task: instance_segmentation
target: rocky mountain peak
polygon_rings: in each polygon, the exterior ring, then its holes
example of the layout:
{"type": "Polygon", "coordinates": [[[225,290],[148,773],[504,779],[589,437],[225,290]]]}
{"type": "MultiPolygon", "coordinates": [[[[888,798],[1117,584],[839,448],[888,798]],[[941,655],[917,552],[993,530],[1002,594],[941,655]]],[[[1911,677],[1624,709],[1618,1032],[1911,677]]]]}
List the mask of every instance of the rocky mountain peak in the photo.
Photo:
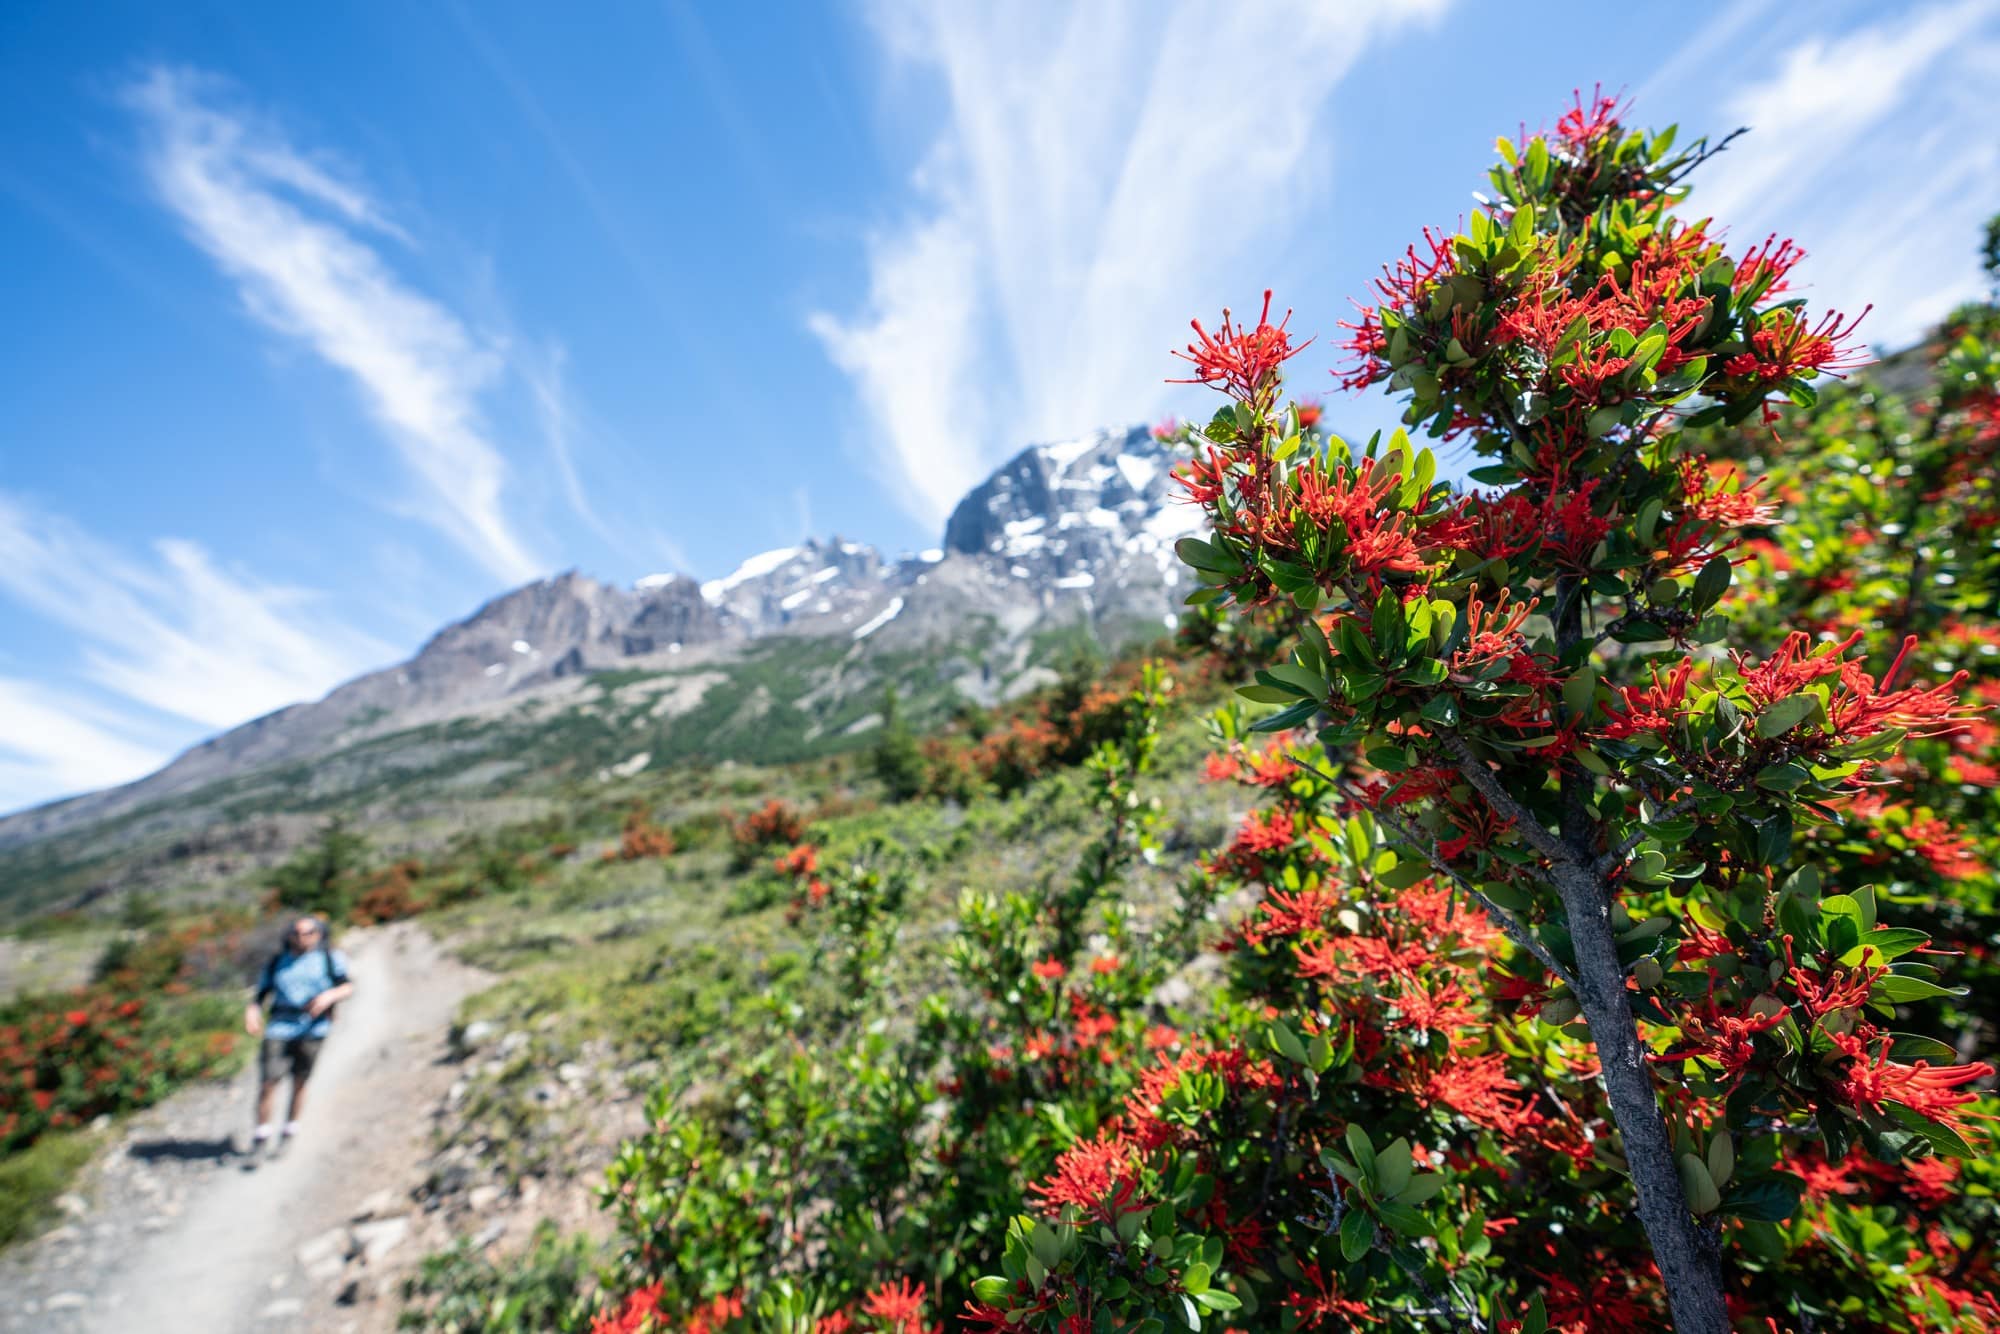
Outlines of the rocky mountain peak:
{"type": "Polygon", "coordinates": [[[845,645],[824,690],[800,699],[817,709],[844,692],[879,690],[866,661],[878,653],[936,652],[939,671],[959,694],[988,702],[1032,686],[1046,667],[1033,660],[1044,630],[1069,623],[1118,640],[1172,626],[1181,597],[1174,540],[1201,527],[1201,512],[1181,500],[1169,474],[1176,456],[1143,427],[1112,429],[1023,450],[954,508],[940,548],[890,559],[874,547],[835,536],[753,555],[727,576],[701,583],[680,574],[651,575],[624,589],[570,570],[504,593],[435,635],[408,661],[350,681],[323,699],[282,709],[199,744],[162,771],[131,785],[0,820],[0,847],[268,766],[332,755],[369,738],[462,717],[497,718],[543,697],[572,699],[582,676],[615,669],[664,674],[698,669],[716,678],[743,647],[778,634],[845,645]]]}
{"type": "Polygon", "coordinates": [[[882,589],[893,576],[893,569],[876,548],[837,537],[816,539],[752,556],[727,576],[701,584],[701,596],[738,630],[750,634],[766,633],[818,617],[839,616],[878,601],[882,589]]]}

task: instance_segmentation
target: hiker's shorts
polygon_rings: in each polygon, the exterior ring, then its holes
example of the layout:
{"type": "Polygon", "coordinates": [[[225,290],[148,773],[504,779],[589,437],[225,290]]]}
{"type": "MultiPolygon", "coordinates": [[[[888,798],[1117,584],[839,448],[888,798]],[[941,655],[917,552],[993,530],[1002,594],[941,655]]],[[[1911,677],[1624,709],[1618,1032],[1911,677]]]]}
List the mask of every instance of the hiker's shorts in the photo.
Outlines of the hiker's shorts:
{"type": "Polygon", "coordinates": [[[304,1083],[310,1078],[323,1038],[298,1037],[286,1039],[266,1036],[262,1041],[259,1058],[260,1079],[265,1085],[277,1083],[288,1073],[295,1083],[304,1083]]]}

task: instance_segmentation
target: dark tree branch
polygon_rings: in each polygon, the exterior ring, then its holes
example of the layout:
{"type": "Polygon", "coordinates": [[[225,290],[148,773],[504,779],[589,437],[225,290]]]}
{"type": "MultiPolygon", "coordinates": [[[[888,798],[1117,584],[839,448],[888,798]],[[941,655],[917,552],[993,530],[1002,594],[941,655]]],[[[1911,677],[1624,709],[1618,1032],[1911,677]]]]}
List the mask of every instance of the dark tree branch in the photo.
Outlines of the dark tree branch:
{"type": "MultiPolygon", "coordinates": [[[[1622,863],[1633,850],[1651,834],[1650,825],[1643,825],[1596,860],[1592,868],[1601,875],[1607,875],[1622,863]]],[[[1677,799],[1661,808],[1652,822],[1669,820],[1697,803],[1692,795],[1677,799]]]]}
{"type": "Polygon", "coordinates": [[[1474,754],[1463,736],[1454,732],[1439,733],[1439,739],[1452,755],[1460,772],[1487,800],[1496,812],[1509,819],[1531,846],[1553,861],[1570,858],[1571,854],[1558,835],[1540,822],[1510,793],[1503,787],[1488,765],[1474,754]]]}
{"type": "MultiPolygon", "coordinates": [[[[1637,1196],[1637,1211],[1659,1265],[1677,1329],[1687,1334],[1727,1334],[1730,1328],[1723,1292],[1719,1238],[1701,1226],[1688,1209],[1674,1156],[1671,1136],[1660,1112],[1656,1092],[1632,1010],[1610,916],[1612,896],[1605,875],[1594,867],[1586,834],[1564,838],[1535,819],[1458,733],[1443,733],[1441,740],[1468,781],[1504,816],[1513,819],[1527,841],[1549,859],[1548,874],[1563,903],[1577,964],[1572,985],[1599,1056],[1600,1074],[1637,1196]]],[[[1566,811],[1577,800],[1572,785],[1588,787],[1580,775],[1564,775],[1566,811]]]]}

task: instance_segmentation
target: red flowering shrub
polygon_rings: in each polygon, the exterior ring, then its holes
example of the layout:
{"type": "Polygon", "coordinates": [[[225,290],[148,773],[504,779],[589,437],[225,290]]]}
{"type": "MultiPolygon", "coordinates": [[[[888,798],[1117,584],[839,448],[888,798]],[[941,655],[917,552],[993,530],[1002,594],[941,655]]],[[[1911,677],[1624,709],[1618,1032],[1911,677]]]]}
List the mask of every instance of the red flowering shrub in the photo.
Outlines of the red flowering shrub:
{"type": "Polygon", "coordinates": [[[149,1105],[188,1080],[227,1069],[236,1045],[233,1019],[241,1012],[231,1003],[188,994],[220,956],[229,956],[236,941],[223,922],[192,923],[118,952],[98,983],[66,994],[17,998],[0,1006],[0,1154],[24,1148],[45,1133],[84,1126],[97,1117],[149,1105]]]}
{"type": "Polygon", "coordinates": [[[1087,762],[1101,832],[1038,893],[964,892],[940,981],[903,919],[914,871],[897,849],[797,847],[782,860],[838,1007],[771,995],[767,1031],[712,1090],[661,1090],[606,1181],[629,1283],[673,1329],[730,1300],[733,1326],[808,1331],[929,1318],[869,1296],[918,1284],[973,1330],[1640,1330],[2000,1330],[2000,1167],[1984,1155],[1996,979],[2000,660],[2000,551],[1992,542],[2000,319],[1963,311],[1932,349],[1937,386],[1894,402],[1864,385],[1820,395],[1814,377],[1850,367],[1849,321],[1808,315],[1784,287],[1798,247],[1774,239],[1740,250],[1677,210],[1706,148],[1628,129],[1616,104],[1581,100],[1550,133],[1502,143],[1488,209],[1405,252],[1351,332],[1346,383],[1408,393],[1408,420],[1474,455],[1469,487],[1451,486],[1402,434],[1355,451],[1284,401],[1280,372],[1306,348],[1283,319],[1197,330],[1191,378],[1229,394],[1181,474],[1213,530],[1180,548],[1201,579],[1192,638],[1208,663],[1241,664],[1268,719],[1225,710],[1203,778],[1236,787],[1250,807],[1169,904],[1121,899],[1124,878],[1160,851],[1146,783],[1164,680],[1149,673],[1087,762]]]}
{"type": "MultiPolygon", "coordinates": [[[[628,812],[623,824],[617,859],[627,861],[665,858],[675,851],[675,842],[671,831],[653,822],[642,804],[635,803],[628,812]]],[[[754,814],[749,820],[759,819],[754,814]]],[[[759,846],[766,840],[759,839],[759,846]]]]}
{"type": "MultiPolygon", "coordinates": [[[[1792,853],[1796,829],[1839,823],[1838,803],[1867,792],[1911,740],[1972,724],[1961,672],[1929,686],[1899,680],[1914,641],[1877,672],[1858,653],[1859,633],[1825,644],[1795,630],[1767,653],[1695,651],[1733,633],[1724,598],[1745,528],[1769,526],[1777,508],[1697,452],[1686,428],[1776,415],[1772,395],[1812,403],[1811,377],[1851,366],[1850,323],[1777,300],[1797,248],[1767,243],[1734,260],[1705,224],[1679,221],[1680,180],[1704,153],[1622,127],[1617,106],[1600,98],[1567,117],[1554,138],[1502,144],[1495,202],[1459,237],[1432,236],[1389,271],[1347,343],[1355,359],[1346,382],[1409,391],[1408,421],[1485,456],[1468,493],[1435,484],[1434,460],[1399,436],[1358,456],[1336,441],[1302,448],[1296,414],[1279,408],[1279,365],[1298,350],[1267,321],[1189,346],[1198,377],[1231,393],[1184,478],[1216,529],[1182,550],[1219,597],[1249,607],[1284,599],[1297,609],[1298,647],[1245,694],[1288,706],[1262,727],[1315,726],[1345,808],[1380,820],[1406,895],[1444,891],[1478,905],[1512,945],[1496,953],[1550,996],[1544,1018],[1581,1017],[1605,1097],[1583,1088],[1561,1102],[1567,1120],[1627,1178],[1644,1234],[1627,1274],[1657,1265],[1662,1282],[1643,1299],[1686,1329],[1719,1330],[1774,1295],[1724,1269],[1725,1250],[1747,1244],[1741,1225],[1791,1217],[1798,1181],[1779,1166],[1784,1144],[1809,1135],[1836,1161],[1856,1146],[1885,1159],[1967,1153],[1965,1109],[1992,1068],[1885,1030],[1868,1015],[1941,994],[1922,931],[1881,925],[1874,895],[1857,882],[1836,893],[1792,853]]],[[[1239,870],[1253,874],[1294,828],[1282,808],[1238,838],[1239,870]]],[[[1366,1162],[1338,1161],[1339,1205],[1367,1211],[1380,1184],[1366,1162]]],[[[1446,1292],[1456,1277],[1447,1246],[1398,1267],[1446,1292]]],[[[1422,1216],[1388,1217],[1379,1235],[1411,1241],[1435,1230],[1422,1216]]],[[[1377,1225],[1355,1224],[1347,1270],[1364,1261],[1377,1225]]],[[[1336,965],[1301,952],[1301,977],[1336,965]]]]}
{"type": "Polygon", "coordinates": [[[412,859],[405,859],[394,863],[372,875],[357,898],[351,911],[351,920],[358,925],[368,925],[396,920],[415,915],[426,905],[416,896],[415,880],[423,874],[422,864],[412,859]]]}
{"type": "MultiPolygon", "coordinates": [[[[1054,768],[1079,764],[1101,743],[1117,735],[1125,726],[1136,674],[1121,686],[1118,682],[1128,674],[1114,672],[1112,681],[1102,683],[1073,677],[1035,699],[1027,712],[1007,720],[969,747],[966,763],[1001,795],[1014,793],[1054,768]]],[[[932,787],[945,796],[954,776],[947,770],[936,775],[932,787]]]]}
{"type": "Polygon", "coordinates": [[[731,835],[740,853],[749,853],[775,846],[801,842],[805,833],[805,820],[791,804],[773,797],[761,807],[733,825],[731,835]]]}

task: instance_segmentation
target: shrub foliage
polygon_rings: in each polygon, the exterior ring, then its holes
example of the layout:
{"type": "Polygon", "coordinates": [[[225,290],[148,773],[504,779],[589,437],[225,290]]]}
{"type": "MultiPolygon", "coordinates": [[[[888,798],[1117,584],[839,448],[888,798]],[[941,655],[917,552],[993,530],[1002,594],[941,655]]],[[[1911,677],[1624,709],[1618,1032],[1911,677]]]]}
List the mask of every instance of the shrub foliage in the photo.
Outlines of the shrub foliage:
{"type": "Polygon", "coordinates": [[[1304,348],[1281,318],[1195,330],[1190,377],[1227,395],[1180,474],[1211,529],[1181,549],[1200,581],[1192,640],[1255,678],[1218,718],[1207,778],[1239,786],[1250,809],[1175,896],[1136,892],[1168,817],[1147,794],[1167,671],[1069,711],[1019,719],[979,742],[978,771],[1008,791],[1075,746],[1099,821],[1070,872],[1031,895],[964,891],[949,935],[909,932],[921,867],[888,846],[833,857],[799,825],[737,832],[742,845],[774,848],[840,1003],[809,1006],[785,984],[766,997],[758,1039],[719,1052],[697,1086],[662,1088],[605,1183],[623,1253],[596,1330],[1007,1330],[1436,1328],[1458,1330],[1995,1329],[1995,1166],[1981,1154],[1995,983],[1994,809],[2000,734],[1982,710],[2000,699],[1993,456],[2000,447],[2000,320],[1989,306],[1963,310],[1915,357],[1933,374],[1909,394],[1823,384],[1855,363],[1850,319],[1809,313],[1786,281],[1801,252],[1788,241],[1735,247],[1683,202],[1709,146],[1627,127],[1620,106],[1593,96],[1544,133],[1501,141],[1486,203],[1460,235],[1428,234],[1388,268],[1348,338],[1344,384],[1405,395],[1407,423],[1472,460],[1463,487],[1402,432],[1353,449],[1284,395],[1281,368],[1304,348]]]}

